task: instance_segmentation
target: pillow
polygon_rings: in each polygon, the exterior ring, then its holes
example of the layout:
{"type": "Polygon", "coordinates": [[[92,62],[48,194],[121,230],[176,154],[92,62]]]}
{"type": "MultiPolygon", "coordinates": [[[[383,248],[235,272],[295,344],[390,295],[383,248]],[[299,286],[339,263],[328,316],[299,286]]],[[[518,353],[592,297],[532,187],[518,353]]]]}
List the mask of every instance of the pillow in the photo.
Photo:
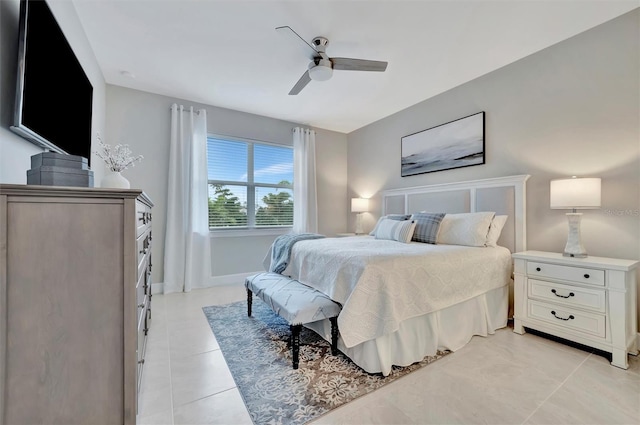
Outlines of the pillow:
{"type": "Polygon", "coordinates": [[[437,244],[443,244],[482,247],[486,246],[487,238],[489,227],[495,215],[495,212],[477,212],[473,213],[446,214],[442,221],[437,238],[437,244]]]}
{"type": "Polygon", "coordinates": [[[400,221],[391,219],[383,218],[380,222],[375,234],[376,239],[392,240],[406,243],[410,242],[415,230],[416,223],[412,220],[406,220],[400,221]]]}
{"type": "Polygon", "coordinates": [[[422,212],[420,213],[416,213],[410,218],[416,222],[416,226],[412,240],[419,242],[432,244],[436,243],[438,233],[441,222],[445,216],[445,213],[426,213],[422,212]]]}
{"type": "Polygon", "coordinates": [[[486,246],[495,247],[497,246],[497,242],[501,234],[503,228],[508,218],[508,215],[496,215],[492,221],[489,228],[486,241],[486,246]]]}
{"type": "Polygon", "coordinates": [[[388,214],[390,215],[383,216],[379,218],[377,223],[373,230],[368,234],[371,236],[375,236],[376,231],[382,219],[386,218],[389,219],[398,221],[402,221],[407,220],[411,218],[411,215],[405,214],[388,214]]]}

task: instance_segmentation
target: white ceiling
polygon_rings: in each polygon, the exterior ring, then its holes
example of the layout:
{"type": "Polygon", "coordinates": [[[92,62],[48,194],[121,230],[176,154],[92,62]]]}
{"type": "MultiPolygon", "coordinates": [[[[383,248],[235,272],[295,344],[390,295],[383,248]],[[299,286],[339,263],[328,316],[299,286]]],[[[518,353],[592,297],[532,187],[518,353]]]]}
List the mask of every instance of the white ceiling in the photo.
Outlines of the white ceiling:
{"type": "Polygon", "coordinates": [[[299,1],[137,0],[72,0],[107,83],[192,101],[281,119],[346,133],[352,131],[593,27],[639,6],[638,0],[582,1],[578,0],[426,1],[299,1]],[[287,94],[307,68],[309,60],[297,44],[274,30],[276,26],[289,25],[309,42],[316,36],[324,36],[331,40],[326,52],[331,56],[389,61],[387,72],[335,71],[332,79],[322,82],[313,81],[295,97],[287,94]]]}

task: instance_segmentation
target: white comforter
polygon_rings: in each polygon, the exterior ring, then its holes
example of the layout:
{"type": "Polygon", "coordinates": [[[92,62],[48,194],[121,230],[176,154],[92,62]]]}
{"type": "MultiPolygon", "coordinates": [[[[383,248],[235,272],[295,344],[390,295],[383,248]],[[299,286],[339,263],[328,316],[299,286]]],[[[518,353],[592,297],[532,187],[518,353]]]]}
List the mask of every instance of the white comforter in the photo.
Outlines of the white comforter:
{"type": "Polygon", "coordinates": [[[491,290],[508,284],[512,269],[511,254],[506,248],[478,248],[448,245],[433,245],[413,242],[409,244],[360,236],[299,241],[294,245],[289,265],[283,273],[319,290],[341,304],[343,308],[338,318],[340,333],[346,346],[350,347],[398,330],[401,321],[438,310],[469,299],[491,290]]]}

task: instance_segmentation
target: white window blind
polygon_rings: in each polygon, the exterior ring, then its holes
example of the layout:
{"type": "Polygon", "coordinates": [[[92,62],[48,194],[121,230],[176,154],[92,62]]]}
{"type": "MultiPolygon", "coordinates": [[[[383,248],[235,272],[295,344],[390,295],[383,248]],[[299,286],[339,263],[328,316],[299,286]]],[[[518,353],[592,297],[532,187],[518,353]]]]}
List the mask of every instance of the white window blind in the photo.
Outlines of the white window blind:
{"type": "Polygon", "coordinates": [[[289,227],[293,225],[293,148],[280,146],[254,141],[239,140],[215,136],[209,136],[208,141],[209,224],[210,229],[289,227]]]}

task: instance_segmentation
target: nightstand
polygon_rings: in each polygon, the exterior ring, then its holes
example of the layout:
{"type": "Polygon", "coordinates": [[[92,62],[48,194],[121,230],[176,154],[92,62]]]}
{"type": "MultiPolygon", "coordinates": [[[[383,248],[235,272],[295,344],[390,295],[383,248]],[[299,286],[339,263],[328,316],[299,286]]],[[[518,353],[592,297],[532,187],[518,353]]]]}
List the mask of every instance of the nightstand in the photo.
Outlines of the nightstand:
{"type": "Polygon", "coordinates": [[[535,251],[526,251],[513,254],[514,262],[514,332],[524,334],[526,327],[608,352],[612,353],[612,366],[628,369],[627,353],[637,355],[636,270],[638,261],[597,257],[575,258],[565,257],[559,253],[535,251]]]}

